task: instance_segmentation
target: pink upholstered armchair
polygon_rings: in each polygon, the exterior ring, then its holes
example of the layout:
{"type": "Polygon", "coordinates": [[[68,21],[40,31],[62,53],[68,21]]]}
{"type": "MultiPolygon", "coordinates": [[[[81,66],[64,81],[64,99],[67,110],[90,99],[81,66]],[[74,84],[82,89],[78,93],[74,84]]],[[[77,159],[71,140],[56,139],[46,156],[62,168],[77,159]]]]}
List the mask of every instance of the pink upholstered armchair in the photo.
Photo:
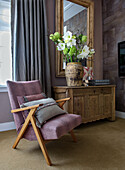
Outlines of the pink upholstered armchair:
{"type": "MultiPolygon", "coordinates": [[[[36,80],[32,81],[16,82],[11,81],[7,81],[8,92],[12,109],[12,111],[16,127],[16,128],[18,135],[13,147],[15,149],[21,138],[24,138],[31,141],[34,140],[38,140],[40,146],[44,156],[48,165],[52,165],[46,149],[45,142],[48,141],[60,138],[60,137],[69,132],[70,132],[72,137],[75,142],[76,140],[72,130],[77,126],[81,124],[81,116],[73,114],[66,114],[60,115],[48,120],[41,128],[36,127],[36,122],[34,116],[36,109],[41,105],[29,106],[31,107],[20,108],[17,98],[17,96],[27,96],[32,95],[41,94],[42,90],[40,85],[40,81],[36,80]],[[24,118],[22,114],[24,110],[30,110],[28,115],[26,119],[24,121],[24,118]]],[[[67,99],[63,99],[56,101],[58,102],[60,107],[62,108],[63,104],[68,100],[71,98],[65,98],[67,99]]]]}

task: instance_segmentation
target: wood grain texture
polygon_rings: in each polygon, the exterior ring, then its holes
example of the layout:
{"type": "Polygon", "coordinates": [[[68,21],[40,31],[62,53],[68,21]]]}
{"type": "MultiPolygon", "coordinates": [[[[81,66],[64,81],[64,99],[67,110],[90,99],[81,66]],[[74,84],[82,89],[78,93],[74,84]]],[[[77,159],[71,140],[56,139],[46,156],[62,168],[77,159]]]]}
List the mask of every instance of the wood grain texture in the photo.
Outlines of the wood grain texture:
{"type": "MultiPolygon", "coordinates": [[[[77,87],[73,87],[71,88],[74,89],[87,89],[96,88],[94,89],[98,88],[97,89],[100,87],[101,88],[105,87],[106,89],[111,87],[115,87],[115,85],[106,85],[108,86],[104,85],[100,85],[102,86],[89,86],[87,87],[83,86],[79,87],[75,86],[77,87]]],[[[54,90],[56,89],[57,92],[58,90],[61,91],[63,90],[64,93],[66,90],[66,89],[70,89],[71,87],[65,86],[53,86],[54,90]]]]}
{"type": "Polygon", "coordinates": [[[14,113],[27,110],[37,108],[40,106],[43,106],[39,104],[40,105],[36,105],[23,108],[19,108],[17,109],[11,110],[11,113],[14,113]]]}
{"type": "Polygon", "coordinates": [[[112,116],[108,119],[111,121],[115,121],[115,88],[116,87],[112,88],[111,99],[112,100],[111,103],[112,116]]]}
{"type": "Polygon", "coordinates": [[[61,102],[65,102],[71,99],[69,97],[67,98],[56,100],[57,103],[61,102]]]}
{"type": "Polygon", "coordinates": [[[26,130],[29,124],[30,120],[31,117],[35,114],[36,108],[32,108],[34,109],[31,109],[22,127],[18,135],[14,144],[12,148],[15,149],[19,142],[26,130]]]}
{"type": "Polygon", "coordinates": [[[115,121],[115,86],[113,85],[108,85],[104,86],[92,86],[86,87],[80,86],[82,87],[77,87],[59,86],[53,87],[56,99],[60,98],[61,94],[61,89],[63,94],[67,92],[68,96],[69,97],[71,98],[67,103],[66,107],[65,105],[65,110],[70,113],[73,114],[77,114],[82,116],[82,122],[85,123],[101,119],[107,118],[113,121],[114,119],[115,121]]]}
{"type": "Polygon", "coordinates": [[[52,164],[47,151],[44,141],[41,134],[40,129],[36,126],[36,122],[34,117],[33,116],[30,118],[34,131],[36,136],[39,144],[44,156],[46,161],[49,166],[53,165],[52,164]]]}
{"type": "MultiPolygon", "coordinates": [[[[33,128],[36,135],[37,139],[42,151],[46,161],[49,166],[53,165],[52,164],[48,155],[45,144],[40,131],[38,127],[37,129],[36,122],[34,116],[36,110],[39,105],[34,106],[36,107],[30,107],[31,110],[30,111],[20,131],[13,146],[13,149],[15,149],[18,144],[20,140],[23,136],[23,135],[25,132],[29,124],[30,121],[31,123],[33,128]]],[[[20,109],[15,109],[15,110],[19,111],[18,110],[20,111],[20,109]]]]}
{"type": "MultiPolygon", "coordinates": [[[[87,8],[87,38],[88,36],[87,44],[91,47],[93,48],[94,46],[94,4],[93,0],[68,0],[70,1],[77,4],[81,5],[87,8]]],[[[63,34],[63,0],[56,0],[56,31],[60,33],[61,34],[63,34]]],[[[61,55],[61,53],[56,50],[56,77],[65,77],[65,71],[63,69],[63,55],[61,55]]],[[[93,62],[92,60],[88,60],[87,65],[87,66],[91,67],[89,66],[93,67],[93,62]]]]}
{"type": "MultiPolygon", "coordinates": [[[[60,32],[58,33],[63,34],[63,0],[56,0],[56,32],[60,32]]],[[[63,58],[62,54],[58,51],[56,49],[56,74],[57,78],[59,75],[59,77],[63,77],[65,76],[63,68],[63,58]]]]}

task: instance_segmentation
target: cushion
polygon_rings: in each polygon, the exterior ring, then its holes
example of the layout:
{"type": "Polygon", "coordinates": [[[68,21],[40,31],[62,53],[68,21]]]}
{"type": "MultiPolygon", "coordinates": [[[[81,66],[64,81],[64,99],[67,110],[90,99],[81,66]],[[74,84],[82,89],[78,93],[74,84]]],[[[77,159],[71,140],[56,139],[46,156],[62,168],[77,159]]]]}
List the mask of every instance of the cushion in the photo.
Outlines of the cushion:
{"type": "MultiPolygon", "coordinates": [[[[64,115],[60,115],[53,118],[47,121],[47,123],[43,124],[43,125],[40,130],[41,130],[43,138],[45,139],[43,140],[57,139],[64,135],[65,134],[81,124],[82,123],[82,119],[80,115],[72,114],[62,114],[64,115]]],[[[37,140],[32,125],[29,125],[26,131],[23,136],[23,138],[25,138],[32,141],[35,140],[37,140]]],[[[23,125],[22,125],[19,130],[21,129],[23,125]]]]}
{"type": "Polygon", "coordinates": [[[32,95],[28,96],[24,96],[24,100],[27,102],[31,101],[43,99],[48,97],[44,94],[46,93],[42,93],[40,94],[32,95]]]}
{"type": "MultiPolygon", "coordinates": [[[[41,93],[39,94],[32,95],[26,96],[17,96],[17,98],[19,105],[23,105],[21,104],[32,101],[41,99],[46,98],[46,97],[45,93],[41,93]]],[[[22,112],[22,113],[24,120],[25,120],[29,112],[27,109],[26,111],[22,112]]]]}
{"type": "Polygon", "coordinates": [[[20,107],[26,107],[35,105],[40,104],[44,104],[38,108],[37,109],[36,114],[35,112],[36,124],[40,129],[41,127],[45,121],[46,121],[58,115],[66,113],[66,111],[62,110],[57,104],[55,100],[51,98],[48,98],[46,99],[37,100],[25,103],[24,102],[21,106],[20,104],[20,107]]]}
{"type": "Polygon", "coordinates": [[[35,101],[26,102],[20,105],[21,108],[27,107],[40,104],[47,104],[52,103],[56,103],[56,101],[54,99],[50,98],[45,98],[47,99],[34,100],[35,101]]]}
{"type": "Polygon", "coordinates": [[[26,96],[17,96],[17,98],[19,105],[23,104],[23,103],[32,101],[37,100],[44,99],[42,98],[47,98],[45,94],[46,93],[41,93],[39,94],[32,95],[26,96]]]}
{"type": "Polygon", "coordinates": [[[83,76],[83,80],[89,80],[87,79],[92,80],[93,78],[93,72],[92,67],[83,67],[84,71],[83,76]]]}
{"type": "Polygon", "coordinates": [[[51,139],[57,139],[64,135],[65,134],[81,124],[82,123],[82,119],[80,115],[72,114],[64,114],[53,118],[54,119],[50,119],[47,123],[42,126],[41,131],[44,139],[48,140],[51,139]]]}

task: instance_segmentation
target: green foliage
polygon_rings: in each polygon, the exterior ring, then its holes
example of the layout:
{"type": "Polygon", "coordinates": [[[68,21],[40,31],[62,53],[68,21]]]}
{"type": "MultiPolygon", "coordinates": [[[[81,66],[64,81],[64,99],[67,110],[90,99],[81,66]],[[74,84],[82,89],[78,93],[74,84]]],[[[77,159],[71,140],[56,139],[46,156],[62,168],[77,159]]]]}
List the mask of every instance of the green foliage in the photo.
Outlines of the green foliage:
{"type": "Polygon", "coordinates": [[[66,55],[67,55],[69,50],[67,49],[69,48],[65,48],[63,51],[63,54],[66,55]]]}
{"type": "Polygon", "coordinates": [[[55,32],[54,34],[50,34],[49,38],[56,44],[57,50],[58,50],[64,55],[63,59],[68,62],[76,61],[80,61],[81,59],[82,58],[93,55],[95,53],[94,49],[88,49],[90,48],[86,45],[83,44],[87,42],[87,36],[82,34],[78,35],[79,36],[75,35],[71,35],[73,34],[69,31],[68,30],[64,36],[59,33],[60,32],[55,32]],[[87,56],[86,54],[87,52],[87,56]],[[84,48],[85,47],[87,48],[84,48]]]}
{"type": "Polygon", "coordinates": [[[49,38],[57,44],[58,42],[59,39],[61,43],[61,41],[60,37],[61,37],[59,33],[57,32],[53,33],[55,34],[50,34],[50,37],[49,38]]]}
{"type": "Polygon", "coordinates": [[[73,57],[72,56],[76,53],[76,47],[74,46],[72,46],[69,51],[69,56],[73,57]]]}
{"type": "Polygon", "coordinates": [[[87,42],[87,36],[84,36],[83,34],[82,38],[82,42],[87,42]]]}
{"type": "Polygon", "coordinates": [[[49,38],[53,41],[55,40],[53,33],[52,35],[51,33],[49,38]]]}
{"type": "Polygon", "coordinates": [[[76,39],[76,36],[74,35],[71,37],[74,39],[76,39]]]}
{"type": "Polygon", "coordinates": [[[57,31],[56,33],[55,31],[54,36],[55,41],[57,41],[60,37],[60,35],[57,31]]]}

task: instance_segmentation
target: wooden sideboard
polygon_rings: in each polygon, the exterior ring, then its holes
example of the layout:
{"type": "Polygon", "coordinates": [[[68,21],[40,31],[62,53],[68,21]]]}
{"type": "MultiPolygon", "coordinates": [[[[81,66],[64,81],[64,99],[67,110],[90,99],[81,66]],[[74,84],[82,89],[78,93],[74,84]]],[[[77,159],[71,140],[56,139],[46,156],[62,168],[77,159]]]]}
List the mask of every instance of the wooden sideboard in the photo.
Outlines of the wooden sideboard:
{"type": "Polygon", "coordinates": [[[112,121],[116,120],[115,119],[115,86],[113,85],[106,85],[104,86],[92,86],[84,87],[86,86],[75,87],[61,86],[57,86],[53,87],[55,100],[56,99],[59,99],[67,97],[68,97],[72,98],[64,105],[64,109],[68,112],[73,114],[77,114],[82,116],[82,122],[85,123],[98,120],[101,119],[107,118],[112,121]]]}

